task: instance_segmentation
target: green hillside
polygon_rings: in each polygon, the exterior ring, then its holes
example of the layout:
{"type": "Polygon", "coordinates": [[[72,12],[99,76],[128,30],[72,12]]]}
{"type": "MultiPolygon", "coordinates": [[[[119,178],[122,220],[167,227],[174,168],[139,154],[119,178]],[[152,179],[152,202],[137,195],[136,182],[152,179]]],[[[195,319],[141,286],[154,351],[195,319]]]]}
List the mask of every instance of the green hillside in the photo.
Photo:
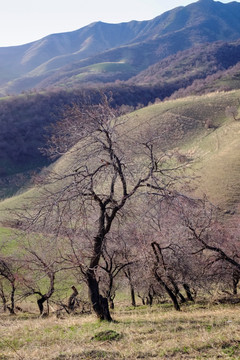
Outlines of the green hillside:
{"type": "MultiPolygon", "coordinates": [[[[207,194],[208,198],[224,210],[234,210],[237,206],[240,200],[240,181],[239,177],[240,163],[240,145],[239,141],[240,129],[240,122],[234,120],[226,117],[225,111],[228,106],[237,106],[240,95],[240,91],[233,91],[228,93],[222,92],[208,95],[198,96],[163,102],[143,108],[128,115],[127,119],[122,130],[124,132],[131,133],[132,137],[142,139],[153,134],[158,137],[158,152],[172,150],[190,160],[191,166],[190,174],[195,176],[194,184],[197,194],[207,194]]],[[[7,218],[7,208],[18,208],[25,202],[31,201],[37,196],[38,192],[34,188],[26,192],[17,196],[5,200],[0,203],[0,219],[7,218]]],[[[54,166],[63,169],[69,166],[69,158],[60,158],[54,166]]]]}
{"type": "Polygon", "coordinates": [[[60,81],[58,85],[64,87],[62,88],[69,87],[75,87],[83,83],[94,82],[94,83],[99,82],[112,82],[116,80],[124,80],[130,77],[135,74],[136,70],[132,66],[128,64],[123,61],[117,62],[106,62],[98,63],[84,67],[80,68],[77,74],[70,75],[65,81],[60,81]]]}

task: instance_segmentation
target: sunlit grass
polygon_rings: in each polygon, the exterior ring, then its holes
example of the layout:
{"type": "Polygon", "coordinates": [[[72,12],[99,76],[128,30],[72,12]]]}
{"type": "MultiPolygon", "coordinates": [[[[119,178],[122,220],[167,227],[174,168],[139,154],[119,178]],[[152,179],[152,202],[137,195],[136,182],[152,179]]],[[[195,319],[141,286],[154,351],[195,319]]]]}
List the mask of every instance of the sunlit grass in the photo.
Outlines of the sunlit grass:
{"type": "Polygon", "coordinates": [[[167,359],[240,359],[240,307],[236,305],[207,307],[187,306],[180,312],[176,312],[169,308],[155,305],[151,308],[143,306],[133,309],[117,306],[113,315],[115,322],[110,323],[97,321],[93,315],[71,316],[65,315],[63,319],[58,319],[54,316],[44,319],[40,319],[33,315],[29,318],[13,317],[2,315],[0,319],[0,329],[1,333],[0,344],[0,353],[3,359],[60,359],[167,359]],[[110,334],[118,334],[118,336],[104,340],[99,339],[98,335],[103,333],[110,334]]]}

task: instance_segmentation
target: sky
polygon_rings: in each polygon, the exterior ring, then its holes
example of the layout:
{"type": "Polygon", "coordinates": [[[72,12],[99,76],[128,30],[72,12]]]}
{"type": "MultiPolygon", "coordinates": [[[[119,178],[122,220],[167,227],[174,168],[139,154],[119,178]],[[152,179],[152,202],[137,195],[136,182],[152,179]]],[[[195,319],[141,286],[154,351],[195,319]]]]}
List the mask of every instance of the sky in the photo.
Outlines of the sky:
{"type": "MultiPolygon", "coordinates": [[[[122,0],[118,1],[110,0],[2,0],[0,11],[0,47],[20,45],[28,43],[42,38],[50,34],[65,32],[76,30],[96,21],[101,21],[109,23],[114,23],[127,22],[131,20],[150,20],[166,11],[179,6],[186,6],[196,0],[122,0]]],[[[227,0],[220,0],[225,3],[231,2],[227,0]]]]}

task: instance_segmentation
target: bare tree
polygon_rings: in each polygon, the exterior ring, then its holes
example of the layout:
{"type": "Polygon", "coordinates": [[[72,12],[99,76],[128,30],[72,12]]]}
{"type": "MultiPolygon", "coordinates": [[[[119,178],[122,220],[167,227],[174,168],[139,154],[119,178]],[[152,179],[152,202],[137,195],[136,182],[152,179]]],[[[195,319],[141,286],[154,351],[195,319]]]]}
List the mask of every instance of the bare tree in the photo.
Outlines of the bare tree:
{"type": "Polygon", "coordinates": [[[158,143],[159,139],[153,131],[145,131],[139,139],[139,132],[132,131],[135,127],[128,118],[118,117],[118,113],[110,107],[106,95],[99,105],[93,106],[71,107],[65,114],[64,119],[57,124],[49,147],[51,156],[63,155],[60,162],[56,163],[51,170],[37,179],[39,183],[39,196],[33,207],[22,212],[21,220],[24,228],[65,239],[70,244],[70,248],[64,253],[63,257],[73,261],[73,266],[79,269],[87,284],[92,306],[99,319],[111,321],[107,298],[100,291],[98,273],[100,265],[108,271],[109,267],[105,261],[108,248],[105,249],[105,260],[104,257],[104,246],[108,244],[106,240],[111,239],[114,231],[119,231],[128,220],[129,214],[133,211],[137,212],[142,205],[146,195],[153,190],[163,197],[168,196],[179,177],[174,173],[184,166],[174,164],[174,160],[171,154],[166,155],[158,148],[158,157],[154,152],[154,144],[158,143]]]}
{"type": "Polygon", "coordinates": [[[18,269],[14,266],[16,265],[14,259],[10,257],[1,257],[0,260],[0,277],[5,280],[6,280],[8,284],[9,284],[11,289],[10,292],[10,305],[7,305],[6,297],[3,291],[3,287],[1,285],[1,296],[6,310],[7,307],[11,314],[15,314],[15,295],[16,289],[17,275],[18,269]]]}
{"type": "MultiPolygon", "coordinates": [[[[70,232],[74,233],[73,237],[83,244],[75,256],[86,280],[92,305],[95,312],[100,319],[111,321],[111,316],[109,312],[107,299],[100,294],[97,272],[103,253],[103,246],[107,235],[109,235],[115,223],[119,226],[118,216],[137,194],[141,195],[144,188],[152,182],[154,173],[158,174],[159,178],[164,178],[167,173],[167,169],[161,170],[158,161],[154,156],[152,142],[148,141],[140,142],[129,136],[130,129],[126,132],[126,126],[122,126],[124,120],[117,117],[116,111],[110,108],[105,96],[103,102],[97,106],[85,106],[80,109],[74,107],[57,126],[58,132],[52,137],[51,155],[59,155],[71,149],[63,158],[67,165],[62,173],[57,163],[53,172],[47,174],[43,181],[38,179],[42,189],[43,183],[46,184],[39,197],[40,201],[34,205],[35,209],[28,217],[29,212],[23,212],[22,218],[23,224],[33,230],[67,237],[70,232]],[[138,156],[142,156],[139,163],[138,156]]],[[[170,182],[166,179],[159,188],[163,192],[170,182]]]]}
{"type": "Polygon", "coordinates": [[[24,276],[22,279],[22,297],[25,298],[32,295],[37,295],[37,303],[40,315],[49,315],[49,309],[48,304],[55,291],[56,279],[56,275],[61,271],[67,267],[59,252],[60,245],[56,238],[48,236],[43,238],[40,234],[29,233],[31,234],[23,234],[23,238],[19,238],[19,248],[23,254],[21,260],[22,266],[24,270],[24,276]],[[47,308],[44,313],[44,304],[47,303],[47,308]]]}

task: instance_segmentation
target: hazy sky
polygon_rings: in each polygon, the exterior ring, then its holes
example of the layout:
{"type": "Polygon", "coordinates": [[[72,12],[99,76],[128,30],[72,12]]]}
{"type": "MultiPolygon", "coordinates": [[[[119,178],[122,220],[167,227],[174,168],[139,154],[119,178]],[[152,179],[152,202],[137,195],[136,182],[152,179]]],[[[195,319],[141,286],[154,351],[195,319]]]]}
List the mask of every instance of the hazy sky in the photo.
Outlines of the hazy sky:
{"type": "MultiPolygon", "coordinates": [[[[134,20],[149,20],[165,12],[178,6],[185,6],[195,1],[193,0],[104,0],[2,0],[0,11],[0,47],[16,45],[27,43],[41,38],[50,34],[70,31],[78,29],[95,21],[100,21],[111,23],[116,23],[134,20]]],[[[222,0],[221,2],[228,3],[230,0],[222,0]]]]}

